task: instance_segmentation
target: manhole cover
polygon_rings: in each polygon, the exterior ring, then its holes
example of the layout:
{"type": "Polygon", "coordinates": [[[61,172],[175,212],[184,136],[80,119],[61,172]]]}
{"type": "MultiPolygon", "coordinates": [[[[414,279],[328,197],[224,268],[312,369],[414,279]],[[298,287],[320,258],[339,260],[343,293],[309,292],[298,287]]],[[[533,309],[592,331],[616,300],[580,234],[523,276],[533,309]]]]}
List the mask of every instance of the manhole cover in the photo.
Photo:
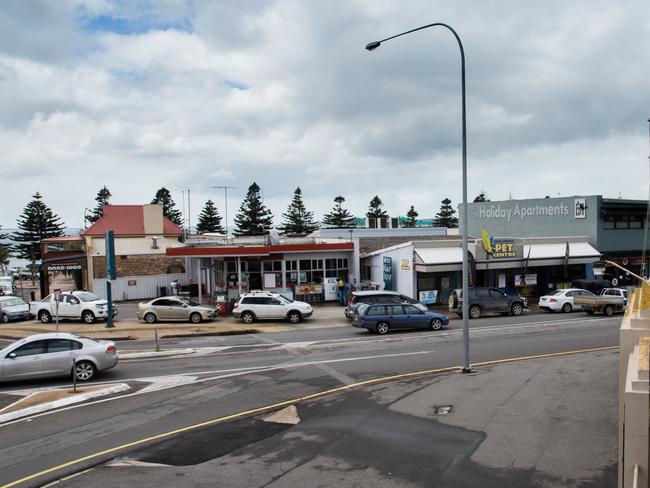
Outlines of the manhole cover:
{"type": "Polygon", "coordinates": [[[453,410],[453,406],[449,405],[445,405],[441,406],[434,406],[433,409],[433,413],[436,415],[447,415],[451,414],[453,410]]]}

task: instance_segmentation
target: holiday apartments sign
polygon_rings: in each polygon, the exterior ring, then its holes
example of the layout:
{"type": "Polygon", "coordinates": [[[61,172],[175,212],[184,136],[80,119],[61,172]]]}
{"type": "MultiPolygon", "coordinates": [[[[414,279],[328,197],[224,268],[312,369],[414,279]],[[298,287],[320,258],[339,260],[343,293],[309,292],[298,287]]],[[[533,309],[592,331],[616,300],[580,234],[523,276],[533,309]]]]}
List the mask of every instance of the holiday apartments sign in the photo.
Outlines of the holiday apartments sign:
{"type": "Polygon", "coordinates": [[[509,222],[514,219],[518,219],[523,220],[529,217],[550,216],[565,216],[569,215],[569,206],[561,203],[554,205],[541,205],[539,204],[526,206],[517,204],[513,207],[503,206],[501,204],[491,205],[484,205],[478,208],[478,217],[481,219],[503,219],[509,222]]]}

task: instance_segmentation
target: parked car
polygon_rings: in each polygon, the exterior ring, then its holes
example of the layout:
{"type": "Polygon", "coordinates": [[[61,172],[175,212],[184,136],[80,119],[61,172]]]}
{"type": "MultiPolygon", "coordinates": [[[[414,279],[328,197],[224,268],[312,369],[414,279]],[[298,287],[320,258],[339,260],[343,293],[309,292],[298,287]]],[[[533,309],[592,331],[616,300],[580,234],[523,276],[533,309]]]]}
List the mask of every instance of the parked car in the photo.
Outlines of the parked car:
{"type": "Polygon", "coordinates": [[[393,291],[354,291],[351,295],[348,305],[345,310],[345,317],[352,321],[354,314],[360,305],[365,304],[385,303],[406,304],[410,304],[414,305],[419,309],[423,311],[428,311],[427,307],[412,298],[393,291]]]}
{"type": "MultiPolygon", "coordinates": [[[[506,295],[501,289],[485,287],[473,287],[469,289],[468,310],[469,318],[476,319],[488,313],[500,313],[505,315],[510,314],[514,316],[520,315],[527,306],[527,299],[523,297],[506,295]]],[[[449,310],[455,312],[458,316],[462,317],[462,289],[454,289],[450,295],[449,300],[449,310]]]]}
{"type": "Polygon", "coordinates": [[[590,296],[594,296],[594,294],[587,290],[570,288],[568,289],[559,289],[548,295],[543,296],[539,298],[539,308],[550,312],[561,311],[565,313],[571,312],[573,310],[582,310],[582,305],[573,302],[575,297],[590,296]]]}
{"type": "Polygon", "coordinates": [[[442,314],[429,311],[424,311],[412,304],[361,304],[353,315],[352,325],[356,327],[369,329],[367,330],[371,332],[376,332],[383,335],[390,331],[388,330],[418,328],[429,328],[432,330],[438,330],[448,325],[449,321],[448,317],[442,314]]]}
{"type": "MultiPolygon", "coordinates": [[[[51,294],[40,301],[29,302],[30,313],[36,317],[43,323],[50,323],[56,315],[61,319],[80,319],[88,324],[92,324],[98,319],[108,319],[108,304],[106,300],[102,299],[96,294],[85,291],[61,292],[57,308],[56,294],[51,294]]],[[[112,310],[113,317],[117,316],[118,312],[117,308],[113,303],[112,310]]]]}
{"type": "Polygon", "coordinates": [[[47,333],[30,336],[15,342],[0,350],[0,381],[20,380],[54,376],[65,376],[74,374],[79,381],[87,381],[93,378],[98,371],[102,371],[115,367],[119,359],[118,353],[114,343],[110,341],[98,341],[88,338],[66,333],[47,333]],[[73,372],[73,358],[75,363],[73,372]]]}
{"type": "Polygon", "coordinates": [[[601,312],[605,315],[610,316],[617,312],[624,312],[627,306],[628,300],[628,293],[627,289],[613,288],[604,288],[599,296],[581,296],[575,298],[576,304],[580,304],[587,314],[591,315],[597,312],[601,312]]]}
{"type": "Polygon", "coordinates": [[[247,324],[259,319],[285,319],[292,323],[298,323],[305,318],[309,317],[313,314],[313,310],[310,304],[304,302],[291,300],[279,294],[267,292],[259,292],[255,293],[248,293],[241,295],[240,299],[234,304],[233,315],[247,324]]]}
{"type": "Polygon", "coordinates": [[[32,314],[30,313],[29,306],[24,300],[18,297],[10,296],[0,296],[0,321],[3,323],[7,323],[13,320],[28,320],[32,318],[32,314]]]}
{"type": "Polygon", "coordinates": [[[143,320],[150,324],[160,321],[188,321],[194,323],[199,323],[204,320],[212,320],[217,314],[217,310],[213,307],[204,306],[186,297],[169,296],[154,299],[147,302],[139,303],[136,315],[139,320],[143,320]]]}
{"type": "Polygon", "coordinates": [[[611,287],[611,281],[606,279],[586,278],[572,281],[571,288],[586,290],[591,292],[596,295],[599,295],[603,289],[611,287]]]}

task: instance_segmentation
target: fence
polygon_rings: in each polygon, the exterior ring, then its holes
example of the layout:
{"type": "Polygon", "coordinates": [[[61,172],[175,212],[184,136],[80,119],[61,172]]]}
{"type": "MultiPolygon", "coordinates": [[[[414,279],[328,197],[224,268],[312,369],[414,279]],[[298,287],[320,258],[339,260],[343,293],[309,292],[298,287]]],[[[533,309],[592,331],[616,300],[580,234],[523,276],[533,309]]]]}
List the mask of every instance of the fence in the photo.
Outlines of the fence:
{"type": "MultiPolygon", "coordinates": [[[[117,301],[153,298],[161,295],[161,287],[166,287],[166,294],[171,294],[170,285],[172,281],[177,281],[179,286],[189,284],[189,277],[185,274],[165,274],[163,275],[139,276],[133,276],[121,277],[111,282],[112,284],[112,298],[117,301]]],[[[106,298],[106,279],[93,279],[93,292],[103,298],[106,298]]]]}

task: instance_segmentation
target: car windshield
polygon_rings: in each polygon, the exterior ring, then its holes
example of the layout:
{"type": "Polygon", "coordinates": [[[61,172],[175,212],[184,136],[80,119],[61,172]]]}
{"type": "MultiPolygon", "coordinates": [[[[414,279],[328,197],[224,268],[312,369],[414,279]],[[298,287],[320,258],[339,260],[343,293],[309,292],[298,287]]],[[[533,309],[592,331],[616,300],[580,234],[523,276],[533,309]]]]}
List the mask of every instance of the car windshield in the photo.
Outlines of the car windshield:
{"type": "Polygon", "coordinates": [[[294,301],[287,298],[282,295],[278,295],[277,298],[286,303],[291,303],[294,301]]]}
{"type": "Polygon", "coordinates": [[[77,297],[82,301],[85,302],[97,301],[101,298],[97,295],[93,293],[87,292],[84,292],[80,293],[74,295],[77,297]]]}
{"type": "Polygon", "coordinates": [[[189,306],[200,306],[200,304],[186,297],[179,297],[179,300],[185,304],[186,304],[189,306]]]}
{"type": "Polygon", "coordinates": [[[565,293],[565,290],[557,290],[554,292],[549,294],[549,296],[554,296],[561,295],[565,293]]]}
{"type": "Polygon", "coordinates": [[[22,305],[26,304],[25,303],[22,299],[18,298],[14,298],[14,299],[5,300],[1,302],[0,301],[0,305],[7,307],[22,305]]]}

